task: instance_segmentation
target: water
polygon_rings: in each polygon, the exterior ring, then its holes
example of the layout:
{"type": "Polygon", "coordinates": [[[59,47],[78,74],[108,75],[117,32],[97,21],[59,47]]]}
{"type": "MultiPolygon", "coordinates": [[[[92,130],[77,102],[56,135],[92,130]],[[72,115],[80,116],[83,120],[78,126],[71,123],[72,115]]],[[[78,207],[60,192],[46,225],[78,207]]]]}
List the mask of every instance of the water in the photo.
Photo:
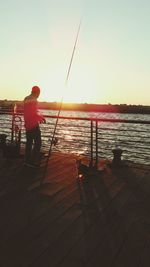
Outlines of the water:
{"type": "MultiPolygon", "coordinates": [[[[133,161],[139,163],[146,164],[150,164],[150,124],[131,124],[121,123],[99,122],[98,138],[99,156],[105,158],[112,158],[112,148],[120,147],[123,151],[123,159],[133,161]]],[[[90,135],[86,129],[81,133],[82,137],[80,137],[78,142],[73,145],[71,144],[76,141],[72,136],[70,132],[72,125],[76,125],[75,132],[79,132],[80,126],[86,127],[88,128],[90,122],[86,121],[69,121],[71,120],[65,122],[65,127],[61,126],[62,130],[60,134],[62,139],[62,143],[60,145],[60,150],[64,151],[64,147],[66,148],[69,142],[69,150],[71,150],[80,154],[86,154],[90,153],[90,146],[85,145],[86,141],[90,145],[90,135]]],[[[149,122],[150,118],[149,114],[131,114],[109,113],[86,112],[68,111],[61,111],[60,116],[78,117],[82,118],[115,119],[145,121],[149,122]]],[[[42,111],[43,114],[53,115],[57,115],[59,111],[42,111]]],[[[60,125],[61,125],[61,120],[59,121],[60,125]]]]}
{"type": "MultiPolygon", "coordinates": [[[[150,164],[150,125],[146,124],[130,124],[120,123],[100,122],[98,125],[98,153],[99,157],[106,158],[112,158],[112,149],[116,147],[120,147],[123,151],[123,159],[146,164],[150,164]]],[[[90,155],[91,145],[90,147],[91,138],[91,134],[90,121],[68,120],[60,120],[59,118],[56,134],[59,140],[58,145],[52,149],[57,150],[64,152],[68,152],[80,154],[90,155]]],[[[149,121],[150,119],[148,114],[131,114],[109,113],[86,112],[74,111],[61,111],[60,116],[71,117],[107,119],[114,119],[137,120],[149,121]]],[[[41,124],[42,137],[42,141],[44,148],[48,150],[50,145],[55,125],[56,119],[47,118],[47,123],[42,125],[41,124]]],[[[6,133],[10,140],[11,136],[11,117],[8,115],[0,115],[0,129],[1,133],[6,133]]],[[[51,116],[54,115],[58,116],[58,111],[50,110],[42,110],[40,111],[43,115],[47,115],[51,116]]],[[[25,133],[23,128],[22,133],[22,141],[25,142],[25,133]]],[[[95,133],[94,136],[94,153],[96,148],[95,145],[95,133]]]]}
{"type": "MultiPolygon", "coordinates": [[[[102,119],[100,118],[115,119],[122,119],[135,120],[139,120],[150,121],[150,115],[148,114],[131,114],[111,113],[102,112],[104,113],[93,112],[89,112],[73,111],[72,111],[61,111],[60,116],[70,116],[75,117],[92,118],[97,118],[102,119]]],[[[57,117],[58,112],[57,110],[42,110],[41,113],[47,115],[56,115],[57,117]]]]}

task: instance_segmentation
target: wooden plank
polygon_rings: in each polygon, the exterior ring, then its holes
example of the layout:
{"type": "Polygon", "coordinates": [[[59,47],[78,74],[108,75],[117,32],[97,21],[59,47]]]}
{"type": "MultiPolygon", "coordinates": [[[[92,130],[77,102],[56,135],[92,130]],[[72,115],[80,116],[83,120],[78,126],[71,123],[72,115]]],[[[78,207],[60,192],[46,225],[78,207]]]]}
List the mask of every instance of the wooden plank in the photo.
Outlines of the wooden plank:
{"type": "Polygon", "coordinates": [[[3,253],[3,257],[1,259],[1,265],[2,263],[5,267],[6,266],[13,262],[14,266],[17,266],[23,262],[22,266],[28,266],[33,260],[37,258],[37,256],[42,254],[46,248],[50,246],[54,241],[56,239],[64,232],[67,227],[71,224],[79,217],[81,213],[80,210],[79,210],[74,207],[72,207],[54,222],[48,225],[46,229],[44,231],[40,232],[35,236],[31,240],[31,234],[30,237],[30,243],[27,244],[21,241],[23,240],[21,239],[22,235],[20,237],[20,242],[14,242],[14,239],[11,244],[9,242],[9,246],[6,246],[4,250],[6,254],[3,253]],[[12,243],[16,245],[12,248],[12,243]],[[9,257],[8,259],[8,255],[9,253],[9,257]]]}
{"type": "MultiPolygon", "coordinates": [[[[129,191],[124,191],[119,193],[111,204],[107,206],[105,210],[101,213],[99,215],[93,224],[89,227],[87,231],[83,233],[82,237],[74,245],[67,255],[66,254],[64,258],[58,267],[59,266],[65,267],[72,266],[72,264],[77,263],[82,266],[83,263],[86,267],[91,259],[92,259],[95,252],[99,246],[103,243],[108,232],[109,232],[112,227],[115,235],[116,230],[118,227],[117,221],[121,219],[119,215],[115,209],[116,205],[117,202],[119,206],[119,209],[122,209],[125,204],[130,197],[131,196],[129,191]]],[[[99,266],[101,266],[101,260],[99,259],[98,264],[99,262],[99,266]]],[[[90,266],[94,266],[96,265],[92,265],[90,266]]],[[[108,258],[108,253],[107,256],[108,258]]]]}
{"type": "Polygon", "coordinates": [[[4,215],[0,223],[1,238],[0,245],[1,254],[0,259],[1,266],[16,266],[26,267],[30,265],[39,267],[54,266],[64,267],[77,266],[96,267],[103,266],[114,267],[127,266],[131,257],[132,266],[148,262],[144,259],[144,255],[148,260],[148,254],[145,244],[149,244],[148,226],[144,230],[145,224],[149,225],[149,207],[150,193],[149,170],[144,170],[140,171],[134,168],[122,168],[118,169],[108,168],[103,172],[95,173],[91,174],[87,180],[77,182],[76,178],[77,176],[74,155],[63,155],[57,153],[51,157],[49,162],[48,171],[43,184],[35,188],[35,184],[34,179],[39,178],[43,170],[43,166],[38,174],[32,173],[33,180],[28,177],[27,173],[20,178],[20,174],[17,168],[20,161],[16,161],[10,168],[10,170],[1,169],[0,172],[4,174],[0,181],[1,189],[4,193],[1,197],[0,208],[1,215],[4,215]],[[135,242],[137,242],[137,246],[133,247],[135,242]],[[13,173],[13,179],[9,179],[13,173]],[[138,232],[140,233],[139,238],[137,238],[138,232]],[[133,251],[132,257],[130,252],[133,251]]]}
{"type": "MultiPolygon", "coordinates": [[[[44,264],[44,266],[49,266],[51,263],[53,267],[54,266],[57,264],[59,264],[65,256],[79,239],[84,235],[87,230],[89,226],[93,224],[93,219],[91,220],[87,220],[85,217],[85,212],[84,214],[79,220],[80,221],[76,221],[73,226],[66,230],[66,231],[62,237],[57,240],[53,244],[53,246],[48,249],[47,252],[44,253],[35,265],[39,266],[43,266],[41,265],[44,264]]],[[[96,228],[97,230],[99,229],[102,235],[104,228],[103,230],[104,225],[102,217],[102,224],[98,226],[98,229],[96,228]]],[[[86,213],[89,217],[89,211],[90,213],[90,218],[91,216],[91,212],[89,209],[86,213]]],[[[97,221],[99,217],[100,216],[100,212],[98,210],[97,215],[97,221]]],[[[84,260],[85,259],[82,259],[82,263],[84,260]]],[[[97,231],[98,234],[99,231],[97,231]]],[[[95,221],[96,223],[96,220],[94,220],[95,221]]]]}
{"type": "MultiPolygon", "coordinates": [[[[59,216],[74,203],[78,194],[77,190],[74,188],[70,188],[67,193],[63,194],[62,194],[59,198],[58,193],[53,201],[53,198],[46,199],[46,206],[44,210],[43,209],[43,205],[40,210],[40,207],[39,202],[45,197],[43,196],[33,195],[33,197],[24,209],[11,218],[11,220],[10,221],[6,221],[6,227],[3,229],[1,237],[1,242],[4,246],[4,241],[11,238],[14,234],[16,234],[20,235],[20,231],[22,231],[22,235],[26,232],[30,231],[31,236],[27,238],[32,240],[32,232],[35,236],[53,220],[57,218],[59,216]],[[25,229],[28,228],[29,226],[29,229],[25,229]]],[[[29,236],[27,235],[25,234],[25,237],[29,236]]]]}

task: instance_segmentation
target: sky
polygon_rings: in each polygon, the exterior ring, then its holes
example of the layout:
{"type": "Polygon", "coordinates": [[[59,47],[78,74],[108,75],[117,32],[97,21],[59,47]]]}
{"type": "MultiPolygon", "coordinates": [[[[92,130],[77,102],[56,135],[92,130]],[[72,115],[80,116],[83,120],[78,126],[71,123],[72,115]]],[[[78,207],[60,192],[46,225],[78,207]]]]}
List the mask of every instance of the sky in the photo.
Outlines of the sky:
{"type": "Polygon", "coordinates": [[[150,0],[25,0],[0,0],[0,95],[0,99],[19,100],[23,100],[25,96],[30,94],[32,86],[37,85],[41,88],[41,92],[39,101],[56,102],[60,102],[63,96],[63,102],[105,104],[109,103],[114,104],[131,104],[150,105],[150,30],[149,32],[150,18],[149,14],[150,6],[150,0]],[[80,20],[81,26],[68,80],[66,84],[67,74],[80,20]]]}

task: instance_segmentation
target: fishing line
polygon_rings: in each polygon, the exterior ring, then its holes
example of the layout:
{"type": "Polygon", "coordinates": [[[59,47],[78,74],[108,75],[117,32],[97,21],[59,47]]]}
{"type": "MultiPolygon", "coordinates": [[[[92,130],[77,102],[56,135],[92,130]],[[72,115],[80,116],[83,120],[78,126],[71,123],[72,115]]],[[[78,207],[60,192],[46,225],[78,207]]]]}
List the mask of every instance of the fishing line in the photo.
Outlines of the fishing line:
{"type": "MultiPolygon", "coordinates": [[[[46,162],[43,175],[41,182],[41,184],[42,184],[47,172],[47,170],[49,159],[51,155],[52,149],[52,147],[54,143],[56,131],[57,127],[60,114],[62,108],[63,100],[63,93],[61,98],[60,105],[58,112],[57,117],[54,128],[53,134],[51,140],[50,147],[48,153],[46,162]]],[[[65,82],[66,87],[69,79],[69,78],[72,64],[76,48],[78,39],[81,26],[81,19],[78,27],[76,36],[75,41],[73,48],[72,55],[71,53],[71,58],[70,60],[68,69],[65,82]]]]}

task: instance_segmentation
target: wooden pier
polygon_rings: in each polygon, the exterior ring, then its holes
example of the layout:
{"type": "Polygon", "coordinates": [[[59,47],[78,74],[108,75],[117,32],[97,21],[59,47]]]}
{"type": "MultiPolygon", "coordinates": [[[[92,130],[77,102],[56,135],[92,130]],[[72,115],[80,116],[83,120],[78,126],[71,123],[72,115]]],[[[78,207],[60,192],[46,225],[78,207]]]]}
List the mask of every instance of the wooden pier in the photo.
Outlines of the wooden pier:
{"type": "Polygon", "coordinates": [[[132,164],[127,164],[118,168],[112,168],[112,166],[103,162],[101,166],[102,171],[89,172],[88,177],[78,179],[76,163],[76,156],[68,154],[52,153],[49,163],[46,177],[41,184],[41,180],[43,169],[37,170],[24,167],[22,158],[5,160],[1,158],[0,167],[0,267],[7,267],[101,267],[150,267],[150,167],[140,166],[132,164]]]}

